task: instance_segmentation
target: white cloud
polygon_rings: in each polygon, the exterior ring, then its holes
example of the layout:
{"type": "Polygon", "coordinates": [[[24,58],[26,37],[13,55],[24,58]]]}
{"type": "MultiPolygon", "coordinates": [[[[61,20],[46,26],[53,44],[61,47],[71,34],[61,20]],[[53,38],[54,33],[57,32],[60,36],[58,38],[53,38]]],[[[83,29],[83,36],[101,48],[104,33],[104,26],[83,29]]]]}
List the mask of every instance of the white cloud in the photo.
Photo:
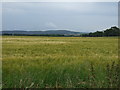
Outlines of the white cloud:
{"type": "Polygon", "coordinates": [[[58,27],[52,22],[48,22],[44,25],[47,26],[49,28],[54,28],[54,29],[58,27]]]}

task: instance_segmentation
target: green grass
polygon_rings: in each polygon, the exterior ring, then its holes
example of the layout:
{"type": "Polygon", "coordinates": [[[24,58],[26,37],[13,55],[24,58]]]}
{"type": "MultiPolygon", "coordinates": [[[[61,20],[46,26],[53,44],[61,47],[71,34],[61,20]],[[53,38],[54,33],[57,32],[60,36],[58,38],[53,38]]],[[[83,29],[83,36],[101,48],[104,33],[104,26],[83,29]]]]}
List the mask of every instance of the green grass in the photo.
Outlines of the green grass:
{"type": "Polygon", "coordinates": [[[120,80],[119,79],[120,74],[119,71],[120,69],[118,61],[118,38],[116,37],[46,37],[24,36],[3,36],[3,41],[2,45],[3,45],[2,49],[3,49],[2,55],[3,59],[2,63],[3,65],[3,88],[96,88],[109,87],[113,88],[115,87],[119,87],[120,80]]]}

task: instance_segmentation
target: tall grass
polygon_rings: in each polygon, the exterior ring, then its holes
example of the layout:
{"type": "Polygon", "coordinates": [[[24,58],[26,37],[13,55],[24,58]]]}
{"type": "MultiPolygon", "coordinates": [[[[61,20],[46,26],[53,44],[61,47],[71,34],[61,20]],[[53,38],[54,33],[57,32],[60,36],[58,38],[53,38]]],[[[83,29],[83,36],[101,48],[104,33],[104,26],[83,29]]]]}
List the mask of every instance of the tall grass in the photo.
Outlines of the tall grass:
{"type": "Polygon", "coordinates": [[[120,83],[120,63],[118,63],[118,38],[116,37],[102,37],[98,38],[94,37],[42,37],[20,36],[4,36],[3,39],[3,88],[109,88],[114,88],[119,87],[120,83]]]}

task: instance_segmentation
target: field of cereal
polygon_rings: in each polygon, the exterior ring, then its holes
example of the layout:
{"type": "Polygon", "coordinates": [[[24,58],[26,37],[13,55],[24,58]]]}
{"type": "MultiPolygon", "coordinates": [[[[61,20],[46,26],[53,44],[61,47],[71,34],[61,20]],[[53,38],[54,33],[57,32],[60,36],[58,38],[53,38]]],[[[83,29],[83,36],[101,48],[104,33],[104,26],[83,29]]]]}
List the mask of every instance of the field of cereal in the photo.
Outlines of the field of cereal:
{"type": "Polygon", "coordinates": [[[2,73],[3,79],[3,88],[22,88],[20,87],[27,88],[96,88],[119,87],[120,83],[120,69],[118,61],[118,38],[116,37],[49,37],[29,36],[3,36],[2,45],[2,58],[3,58],[2,62],[3,74],[2,73]]]}

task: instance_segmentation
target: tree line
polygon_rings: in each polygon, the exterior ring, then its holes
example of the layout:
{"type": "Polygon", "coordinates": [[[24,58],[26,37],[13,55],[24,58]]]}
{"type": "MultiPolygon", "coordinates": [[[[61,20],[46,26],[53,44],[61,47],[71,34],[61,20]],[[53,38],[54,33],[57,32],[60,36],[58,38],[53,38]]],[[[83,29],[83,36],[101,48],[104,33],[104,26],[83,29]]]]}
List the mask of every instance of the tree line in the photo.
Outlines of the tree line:
{"type": "Polygon", "coordinates": [[[87,34],[82,34],[83,37],[101,37],[108,36],[106,37],[111,36],[120,36],[120,28],[119,28],[115,26],[113,27],[109,28],[111,29],[107,29],[103,31],[101,31],[91,32],[87,34]]]}
{"type": "Polygon", "coordinates": [[[101,31],[92,32],[84,34],[76,34],[78,35],[74,34],[9,34],[5,33],[1,35],[14,36],[43,36],[56,37],[106,37],[110,36],[108,37],[115,36],[120,36],[120,28],[119,28],[115,26],[113,27],[112,27],[108,29],[101,31]]]}

